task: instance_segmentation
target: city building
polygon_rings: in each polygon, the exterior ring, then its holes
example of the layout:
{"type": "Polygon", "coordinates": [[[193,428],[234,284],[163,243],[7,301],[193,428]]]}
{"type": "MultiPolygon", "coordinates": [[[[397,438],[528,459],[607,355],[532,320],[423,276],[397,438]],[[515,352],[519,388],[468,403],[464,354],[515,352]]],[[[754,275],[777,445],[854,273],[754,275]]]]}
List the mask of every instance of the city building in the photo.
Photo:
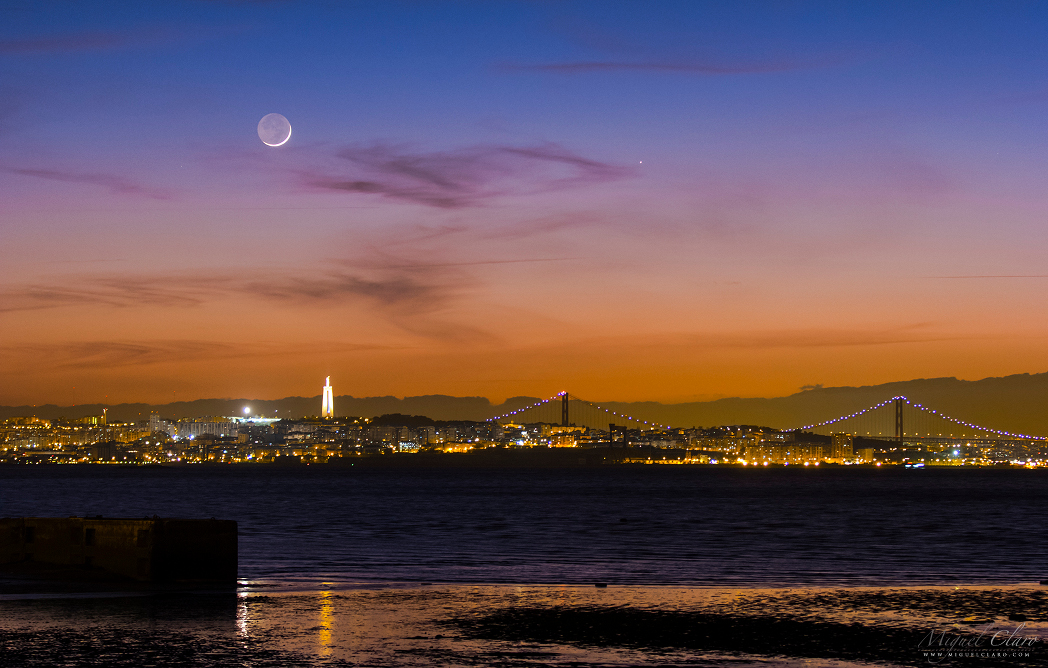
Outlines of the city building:
{"type": "Polygon", "coordinates": [[[845,433],[833,433],[831,436],[831,448],[830,459],[833,461],[848,461],[854,459],[854,453],[853,449],[854,439],[853,435],[845,433]]]}
{"type": "Polygon", "coordinates": [[[796,443],[778,444],[773,441],[756,445],[747,445],[744,449],[744,458],[747,463],[754,464],[772,463],[777,464],[796,464],[815,463],[823,460],[823,449],[821,445],[806,443],[796,443]]]}
{"type": "Polygon", "coordinates": [[[224,437],[225,436],[236,436],[238,432],[238,424],[234,419],[225,417],[205,417],[190,419],[179,419],[175,425],[176,429],[175,435],[179,438],[190,439],[205,435],[224,437]]]}

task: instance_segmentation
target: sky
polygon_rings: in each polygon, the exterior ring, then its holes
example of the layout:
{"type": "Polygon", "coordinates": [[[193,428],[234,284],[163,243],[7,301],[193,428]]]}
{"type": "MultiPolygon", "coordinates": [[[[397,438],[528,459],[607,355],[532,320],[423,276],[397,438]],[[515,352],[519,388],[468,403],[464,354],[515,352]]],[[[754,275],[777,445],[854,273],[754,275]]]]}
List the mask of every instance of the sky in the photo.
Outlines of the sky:
{"type": "Polygon", "coordinates": [[[1048,122],[1048,4],[1030,2],[435,2],[11,2],[0,2],[0,401],[9,405],[315,396],[329,375],[337,395],[550,396],[562,390],[592,400],[679,402],[734,396],[784,396],[809,385],[863,385],[925,377],[977,378],[1048,370],[1048,122]],[[255,128],[269,112],[285,115],[294,129],[286,145],[266,147],[255,128]]]}

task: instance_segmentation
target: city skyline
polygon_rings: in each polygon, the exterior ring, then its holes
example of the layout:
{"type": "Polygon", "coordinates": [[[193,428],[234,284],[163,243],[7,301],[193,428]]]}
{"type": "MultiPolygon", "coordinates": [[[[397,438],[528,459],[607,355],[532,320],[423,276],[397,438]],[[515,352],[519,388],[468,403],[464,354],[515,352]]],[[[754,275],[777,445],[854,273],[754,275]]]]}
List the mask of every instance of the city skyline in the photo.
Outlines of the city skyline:
{"type": "MultiPolygon", "coordinates": [[[[138,422],[160,415],[175,419],[209,416],[253,416],[267,420],[318,417],[325,419],[325,406],[341,406],[337,417],[366,418],[383,415],[421,416],[441,421],[482,421],[514,417],[525,409],[532,418],[539,418],[529,408],[545,408],[543,421],[566,423],[567,418],[560,408],[566,395],[577,405],[571,412],[572,419],[595,408],[600,419],[608,422],[614,415],[629,416],[641,429],[707,425],[755,425],[788,430],[816,423],[832,424],[841,416],[859,417],[870,407],[883,407],[901,396],[923,411],[917,424],[936,414],[960,420],[952,426],[942,422],[930,431],[955,432],[958,425],[977,424],[989,434],[1012,435],[1024,438],[1048,438],[1048,418],[1042,408],[1048,401],[1048,373],[985,378],[974,382],[951,378],[923,379],[859,387],[810,387],[786,397],[754,398],[727,398],[713,401],[674,403],[616,401],[594,397],[583,398],[564,390],[549,397],[517,396],[500,403],[478,396],[457,397],[445,395],[358,397],[328,393],[330,376],[320,395],[264,399],[250,397],[180,401],[166,404],[132,403],[61,406],[54,403],[0,407],[0,419],[85,419],[106,422],[106,415],[119,422],[138,422]]],[[[875,427],[880,434],[899,430],[899,424],[881,420],[875,427]]],[[[931,429],[927,423],[918,432],[931,429]]]]}
{"type": "Polygon", "coordinates": [[[314,393],[316,377],[336,376],[347,396],[541,396],[568,386],[583,396],[673,403],[731,397],[784,397],[806,386],[859,386],[916,378],[974,379],[1048,370],[1043,260],[1046,162],[1045,5],[798,3],[740,7],[733,3],[498,3],[354,4],[173,2],[7,7],[0,30],[2,148],[0,154],[0,404],[161,402],[227,396],[268,398],[314,393]],[[262,144],[257,124],[271,113],[283,114],[295,131],[281,146],[262,144]]]}
{"type": "Polygon", "coordinates": [[[622,464],[655,464],[747,466],[896,465],[911,468],[935,466],[1040,468],[1048,462],[1047,437],[1013,433],[973,423],[901,395],[821,422],[786,429],[756,424],[679,427],[648,421],[564,393],[482,420],[434,420],[426,416],[395,414],[335,418],[332,413],[326,384],[322,417],[253,413],[246,406],[243,416],[166,417],[156,410],[135,420],[109,421],[106,416],[45,418],[24,416],[0,420],[0,463],[29,464],[297,464],[405,465],[426,467],[504,463],[568,466],[622,464]],[[469,455],[469,459],[444,458],[448,455],[469,455]]]}

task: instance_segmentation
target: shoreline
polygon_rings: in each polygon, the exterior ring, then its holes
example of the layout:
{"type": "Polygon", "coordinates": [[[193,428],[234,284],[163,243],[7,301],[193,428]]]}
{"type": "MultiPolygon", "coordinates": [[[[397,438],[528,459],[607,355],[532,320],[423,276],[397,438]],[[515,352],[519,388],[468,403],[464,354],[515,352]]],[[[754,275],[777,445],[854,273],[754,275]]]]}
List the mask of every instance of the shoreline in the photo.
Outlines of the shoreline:
{"type": "Polygon", "coordinates": [[[276,590],[256,581],[229,592],[197,592],[0,599],[0,637],[27,662],[12,666],[30,665],[57,656],[44,640],[63,643],[63,651],[85,660],[78,665],[113,663],[113,655],[132,657],[146,645],[158,661],[181,661],[188,665],[338,665],[415,666],[419,665],[726,666],[849,666],[864,665],[917,666],[929,663],[922,641],[936,651],[946,643],[975,642],[981,632],[987,649],[994,635],[1027,639],[1025,647],[1008,649],[1007,656],[972,655],[951,657],[945,665],[1048,666],[1048,589],[1039,585],[743,588],[727,587],[528,585],[458,585],[378,586],[374,583],[320,583],[327,588],[276,590]],[[217,654],[228,654],[229,663],[210,659],[217,654]],[[98,650],[99,639],[115,644],[98,650]]]}
{"type": "Polygon", "coordinates": [[[548,450],[535,455],[518,455],[467,453],[445,453],[435,456],[424,454],[365,455],[333,461],[245,462],[118,462],[0,461],[0,470],[47,468],[68,468],[118,470],[168,469],[173,470],[255,469],[260,470],[304,470],[308,468],[348,471],[358,467],[362,470],[453,470],[461,469],[524,470],[563,469],[572,470],[660,468],[702,470],[867,470],[977,470],[986,471],[1025,470],[1048,470],[1045,466],[1034,463],[1017,463],[1003,462],[982,464],[968,463],[947,464],[929,463],[915,466],[900,462],[883,461],[874,463],[844,464],[825,462],[810,466],[798,464],[769,463],[761,465],[734,462],[714,463],[652,459],[645,461],[595,460],[573,452],[547,456],[548,450]]]}
{"type": "Polygon", "coordinates": [[[236,584],[227,587],[194,585],[173,586],[112,578],[93,579],[82,582],[24,576],[20,573],[0,571],[0,600],[21,600],[36,596],[55,598],[67,594],[74,596],[160,595],[175,593],[234,593],[240,596],[269,595],[312,595],[319,591],[333,592],[375,590],[417,590],[421,592],[443,589],[544,590],[666,591],[671,590],[706,592],[754,592],[905,591],[924,591],[1041,590],[1048,594],[1048,582],[1026,581],[902,584],[755,583],[751,584],[731,584],[571,582],[416,581],[311,578],[306,582],[262,578],[251,580],[240,578],[236,584]],[[15,583],[36,591],[27,591],[23,594],[11,594],[8,589],[15,583]],[[92,589],[75,589],[78,584],[91,585],[92,589]]]}

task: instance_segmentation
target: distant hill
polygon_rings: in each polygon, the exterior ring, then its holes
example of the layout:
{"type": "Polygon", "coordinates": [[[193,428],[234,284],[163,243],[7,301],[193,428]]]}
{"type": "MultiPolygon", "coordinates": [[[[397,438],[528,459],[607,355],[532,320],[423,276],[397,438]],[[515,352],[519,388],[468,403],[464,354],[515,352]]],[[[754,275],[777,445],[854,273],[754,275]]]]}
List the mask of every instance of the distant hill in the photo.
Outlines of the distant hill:
{"type": "MultiPolygon", "coordinates": [[[[679,426],[703,426],[751,424],[788,428],[825,420],[875,404],[896,395],[903,395],[953,416],[982,425],[1015,432],[1048,435],[1048,373],[1022,374],[968,381],[951,378],[922,379],[859,387],[812,388],[781,398],[729,398],[705,402],[676,403],[599,401],[598,397],[587,397],[610,409],[644,419],[679,426]]],[[[317,397],[291,397],[275,400],[239,399],[210,399],[157,405],[139,404],[58,406],[54,405],[0,407],[0,418],[34,415],[47,418],[98,415],[107,406],[112,420],[139,420],[154,412],[169,418],[211,415],[241,415],[247,405],[253,414],[281,417],[300,417],[318,414],[321,398],[317,397]]],[[[482,397],[453,397],[440,394],[411,397],[336,397],[335,404],[338,415],[369,417],[385,414],[423,415],[438,420],[480,420],[521,408],[539,400],[533,397],[513,397],[498,405],[482,397]]]]}
{"type": "Polygon", "coordinates": [[[604,402],[601,406],[643,418],[678,426],[750,424],[787,428],[823,421],[873,405],[897,395],[901,395],[951,416],[988,427],[1020,433],[1048,436],[1048,372],[987,378],[975,381],[967,381],[950,378],[919,379],[869,386],[816,388],[777,398],[727,398],[714,401],[673,404],[650,402],[604,402]]]}
{"type": "MultiPolygon", "coordinates": [[[[34,416],[51,419],[58,417],[72,418],[102,414],[103,408],[109,408],[108,417],[113,421],[146,419],[151,412],[166,418],[243,415],[245,407],[249,408],[252,415],[298,418],[319,415],[321,405],[321,395],[313,397],[290,397],[273,400],[245,399],[205,399],[156,405],[142,403],[109,405],[101,404],[79,404],[75,406],[59,406],[52,404],[33,406],[0,406],[0,419],[17,416],[34,416]]],[[[387,414],[423,415],[438,420],[481,420],[530,405],[539,399],[531,397],[514,397],[497,406],[484,397],[455,397],[443,395],[398,398],[394,396],[358,398],[350,396],[335,396],[334,401],[337,414],[343,416],[371,417],[387,414]]]]}

